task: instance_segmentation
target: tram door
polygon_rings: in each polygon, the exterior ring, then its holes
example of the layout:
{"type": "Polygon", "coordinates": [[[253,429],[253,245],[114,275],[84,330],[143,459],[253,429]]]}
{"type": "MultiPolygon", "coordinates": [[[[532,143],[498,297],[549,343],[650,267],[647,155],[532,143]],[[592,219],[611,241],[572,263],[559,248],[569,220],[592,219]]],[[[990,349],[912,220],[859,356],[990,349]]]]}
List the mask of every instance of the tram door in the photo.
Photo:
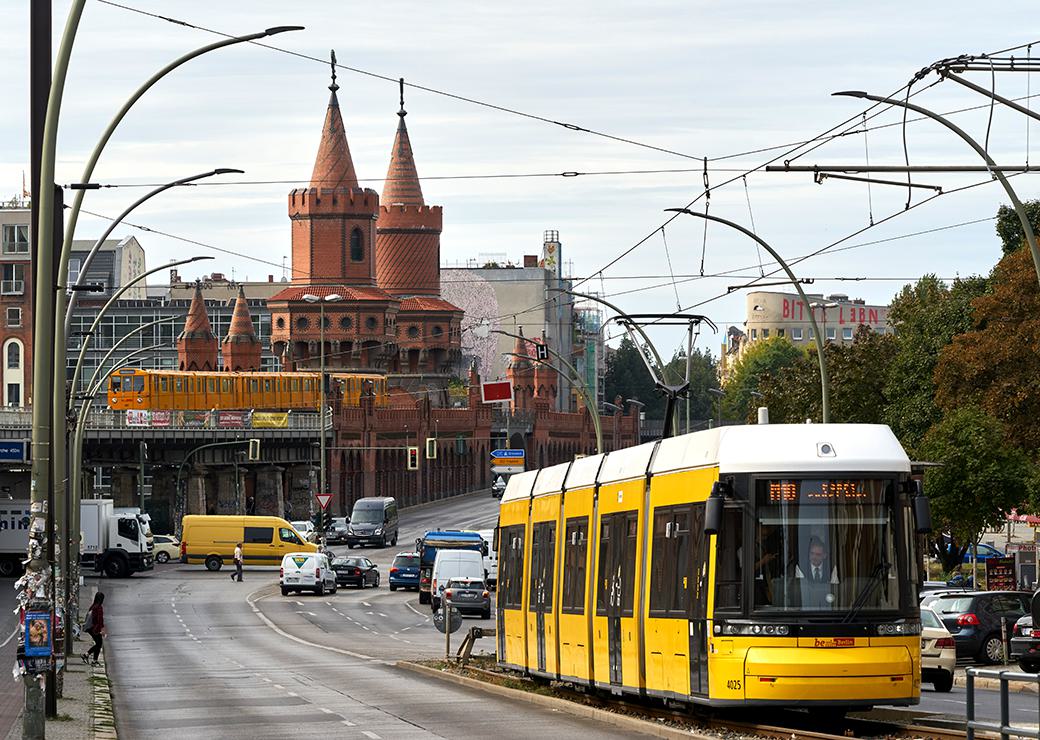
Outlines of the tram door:
{"type": "Polygon", "coordinates": [[[632,511],[604,515],[601,521],[600,546],[598,610],[607,617],[609,675],[610,685],[622,685],[622,672],[623,638],[622,617],[633,616],[635,557],[636,553],[637,513],[632,511]]]}
{"type": "MultiPolygon", "coordinates": [[[[536,623],[535,631],[537,670],[542,673],[546,672],[546,642],[547,622],[550,630],[553,598],[555,539],[555,522],[543,522],[532,525],[532,547],[529,598],[529,612],[534,615],[536,623]],[[550,619],[545,618],[549,613],[550,619]]],[[[551,633],[550,640],[554,637],[551,633]]]]}
{"type": "Polygon", "coordinates": [[[708,694],[707,669],[707,628],[708,568],[709,558],[708,537],[704,533],[704,503],[693,504],[690,529],[690,582],[691,590],[687,599],[689,627],[690,693],[704,695],[708,694]]]}

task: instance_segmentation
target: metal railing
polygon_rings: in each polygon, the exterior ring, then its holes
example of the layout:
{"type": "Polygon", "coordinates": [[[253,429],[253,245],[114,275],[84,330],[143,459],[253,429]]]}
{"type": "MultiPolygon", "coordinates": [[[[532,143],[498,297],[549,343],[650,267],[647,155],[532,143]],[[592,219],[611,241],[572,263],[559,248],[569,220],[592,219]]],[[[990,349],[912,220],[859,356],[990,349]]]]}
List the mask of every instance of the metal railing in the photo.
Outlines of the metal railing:
{"type": "Polygon", "coordinates": [[[1040,740],[1040,728],[1033,726],[1011,726],[1010,718],[1009,682],[1040,684],[1040,674],[1030,674],[1004,669],[1005,670],[973,668],[967,668],[966,673],[966,735],[969,740],[974,740],[976,730],[980,730],[999,733],[1001,740],[1007,740],[1011,737],[1036,738],[1040,740]],[[1000,716],[999,723],[984,721],[975,719],[975,678],[997,679],[1000,683],[999,696],[1000,716]]]}
{"type": "MultiPolygon", "coordinates": [[[[158,412],[132,412],[98,409],[88,415],[87,429],[137,430],[152,429],[161,430],[242,429],[266,429],[315,430],[319,428],[318,413],[294,411],[278,413],[239,411],[220,411],[186,412],[180,411],[158,412]]],[[[30,429],[32,420],[32,409],[23,407],[0,408],[0,429],[30,429]]],[[[331,412],[326,412],[325,429],[332,427],[331,412]]]]}

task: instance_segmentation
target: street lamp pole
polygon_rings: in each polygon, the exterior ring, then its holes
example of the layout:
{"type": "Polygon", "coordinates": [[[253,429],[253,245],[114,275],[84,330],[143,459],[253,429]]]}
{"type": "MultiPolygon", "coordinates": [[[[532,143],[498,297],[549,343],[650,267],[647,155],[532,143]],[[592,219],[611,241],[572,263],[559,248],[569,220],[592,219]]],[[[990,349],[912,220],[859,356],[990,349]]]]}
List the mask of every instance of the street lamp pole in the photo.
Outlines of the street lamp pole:
{"type": "Polygon", "coordinates": [[[829,401],[829,381],[823,341],[819,334],[819,329],[812,311],[809,300],[801,286],[799,281],[788,265],[772,247],[755,233],[732,221],[704,213],[699,213],[687,208],[670,208],[665,211],[684,213],[699,218],[724,224],[744,234],[754,240],[768,252],[781,266],[795,287],[809,314],[809,319],[816,338],[816,344],[821,377],[821,396],[822,418],[823,423],[829,423],[830,416],[829,401]]]}
{"type": "Polygon", "coordinates": [[[722,427],[722,402],[725,392],[720,389],[710,388],[707,391],[717,397],[717,426],[722,427]]]}
{"type": "MultiPolygon", "coordinates": [[[[319,470],[319,492],[323,494],[327,493],[326,470],[326,456],[327,458],[325,421],[326,415],[325,380],[325,326],[324,307],[326,303],[334,303],[342,300],[342,296],[334,293],[321,298],[313,294],[306,294],[301,297],[309,303],[317,303],[319,307],[320,373],[319,404],[320,453],[319,470]]],[[[319,535],[322,541],[323,550],[325,545],[325,534],[323,530],[319,535]]]]}

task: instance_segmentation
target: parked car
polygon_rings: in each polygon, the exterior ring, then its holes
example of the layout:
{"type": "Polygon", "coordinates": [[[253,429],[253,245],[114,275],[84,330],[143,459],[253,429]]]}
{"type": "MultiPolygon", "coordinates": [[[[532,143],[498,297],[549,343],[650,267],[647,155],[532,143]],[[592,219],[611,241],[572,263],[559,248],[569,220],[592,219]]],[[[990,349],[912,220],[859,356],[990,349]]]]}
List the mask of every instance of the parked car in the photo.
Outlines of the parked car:
{"type": "Polygon", "coordinates": [[[954,639],[935,612],[927,608],[920,609],[922,626],[921,641],[921,654],[922,682],[931,682],[937,692],[949,692],[953,686],[956,661],[956,645],[954,639]]]}
{"type": "Polygon", "coordinates": [[[157,563],[166,563],[173,559],[179,559],[180,555],[180,543],[175,537],[168,535],[153,535],[154,548],[153,553],[154,558],[157,563]]]}
{"type": "Polygon", "coordinates": [[[332,567],[335,572],[336,581],[340,585],[353,585],[362,589],[369,585],[378,588],[380,581],[380,574],[377,566],[368,559],[363,557],[346,556],[335,558],[332,563],[332,567]]]}
{"type": "Polygon", "coordinates": [[[418,590],[420,575],[420,556],[414,552],[404,552],[397,554],[390,568],[388,580],[390,590],[394,591],[398,588],[413,588],[418,590]]]}
{"type": "Polygon", "coordinates": [[[286,596],[293,591],[311,591],[320,596],[324,596],[326,592],[335,593],[337,589],[336,573],[331,568],[327,557],[324,553],[310,552],[296,552],[287,554],[282,559],[279,581],[282,595],[286,596]]]}
{"type": "Polygon", "coordinates": [[[392,497],[367,497],[356,500],[350,519],[346,540],[349,549],[358,545],[371,544],[383,547],[396,546],[398,537],[398,512],[396,500],[392,497]]]}
{"type": "Polygon", "coordinates": [[[312,522],[308,520],[297,520],[290,523],[297,532],[304,537],[305,541],[313,543],[317,542],[316,531],[312,522]]]}
{"type": "MultiPolygon", "coordinates": [[[[1005,557],[1005,553],[990,545],[984,544],[977,544],[976,561],[982,562],[991,557],[1005,557]]],[[[972,550],[970,546],[965,553],[963,559],[963,564],[970,564],[972,557],[972,550]]]]}
{"type": "Polygon", "coordinates": [[[346,542],[348,531],[349,517],[333,517],[326,533],[326,541],[330,544],[341,544],[346,542]]]}
{"type": "Polygon", "coordinates": [[[957,658],[971,658],[984,663],[996,663],[1002,661],[1004,655],[1001,634],[1001,618],[1006,619],[1009,633],[1011,627],[1019,618],[1028,613],[1031,594],[1013,591],[974,591],[959,593],[940,593],[934,597],[930,595],[923,600],[921,606],[930,608],[937,614],[955,639],[957,658]]]}
{"type": "Polygon", "coordinates": [[[454,578],[449,580],[442,594],[443,598],[450,601],[452,608],[457,609],[461,614],[476,613],[483,619],[491,619],[490,595],[483,580],[472,578],[454,578]]]}
{"type": "Polygon", "coordinates": [[[1040,630],[1034,631],[1032,615],[1027,615],[1020,618],[1013,627],[1011,642],[1011,659],[1016,660],[1023,671],[1029,673],[1040,673],[1040,630]]]}

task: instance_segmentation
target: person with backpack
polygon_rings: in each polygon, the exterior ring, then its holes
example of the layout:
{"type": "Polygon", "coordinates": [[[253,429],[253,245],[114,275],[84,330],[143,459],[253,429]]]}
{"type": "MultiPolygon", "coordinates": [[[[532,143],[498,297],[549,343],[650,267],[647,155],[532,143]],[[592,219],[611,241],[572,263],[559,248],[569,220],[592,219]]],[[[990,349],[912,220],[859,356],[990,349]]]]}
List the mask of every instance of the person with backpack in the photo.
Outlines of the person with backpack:
{"type": "Polygon", "coordinates": [[[107,631],[105,627],[103,606],[104,596],[103,592],[97,592],[85,618],[83,627],[85,632],[93,638],[94,646],[80,657],[84,663],[92,662],[93,666],[98,666],[100,654],[103,646],[103,637],[107,636],[107,631]],[[89,661],[92,654],[93,660],[89,661]]]}

